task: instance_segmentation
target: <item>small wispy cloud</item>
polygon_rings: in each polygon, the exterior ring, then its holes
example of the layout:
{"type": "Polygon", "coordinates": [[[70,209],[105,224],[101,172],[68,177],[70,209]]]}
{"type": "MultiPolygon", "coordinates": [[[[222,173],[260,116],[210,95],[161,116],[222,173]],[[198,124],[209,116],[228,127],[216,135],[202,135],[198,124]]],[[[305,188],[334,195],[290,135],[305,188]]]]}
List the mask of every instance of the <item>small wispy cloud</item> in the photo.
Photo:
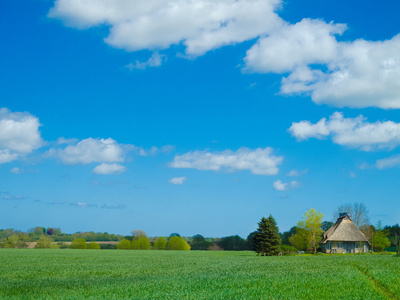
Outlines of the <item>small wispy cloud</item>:
{"type": "Polygon", "coordinates": [[[127,207],[127,205],[120,204],[118,205],[113,205],[109,206],[104,204],[105,205],[103,205],[99,208],[104,209],[108,209],[112,210],[117,209],[123,209],[127,207]]]}
{"type": "Polygon", "coordinates": [[[14,174],[30,173],[35,172],[35,173],[39,173],[39,170],[28,169],[24,169],[17,167],[12,168],[10,171],[10,172],[14,174]]]}
{"type": "Polygon", "coordinates": [[[97,205],[95,204],[91,204],[83,202],[79,202],[75,203],[69,203],[70,206],[75,206],[81,208],[97,208],[97,205]]]}
{"type": "Polygon", "coordinates": [[[139,155],[144,156],[154,156],[160,153],[168,153],[172,152],[175,148],[174,146],[170,145],[164,145],[166,146],[162,146],[161,148],[154,146],[149,149],[141,148],[139,151],[139,155]]]}
{"type": "Polygon", "coordinates": [[[187,179],[187,177],[175,177],[169,180],[170,185],[171,184],[178,185],[182,185],[187,179]]]}
{"type": "Polygon", "coordinates": [[[287,176],[292,177],[299,177],[307,173],[308,171],[308,169],[302,170],[303,171],[294,169],[290,171],[287,175],[287,176]]]}
{"type": "Polygon", "coordinates": [[[159,67],[167,60],[167,56],[165,55],[160,55],[160,54],[156,52],[152,54],[152,55],[147,61],[143,62],[141,62],[137,60],[136,61],[135,63],[129,63],[128,65],[124,66],[131,71],[132,71],[136,69],[140,70],[144,70],[148,68],[149,67],[159,67]]]}
{"type": "Polygon", "coordinates": [[[10,171],[11,173],[18,174],[22,173],[22,170],[20,168],[16,167],[12,168],[10,171]]]}
{"type": "Polygon", "coordinates": [[[15,195],[8,193],[4,193],[2,197],[2,199],[7,200],[24,200],[28,199],[28,198],[22,195],[15,195]]]}
{"type": "Polygon", "coordinates": [[[276,180],[273,184],[273,188],[278,191],[288,191],[293,189],[298,188],[301,186],[301,183],[297,181],[293,181],[286,183],[282,182],[282,180],[276,180]]]}
{"type": "Polygon", "coordinates": [[[393,156],[386,158],[378,160],[377,159],[376,166],[379,169],[384,169],[388,168],[399,167],[400,165],[400,155],[393,155],[393,156]]]}
{"type": "Polygon", "coordinates": [[[112,164],[102,163],[94,168],[92,172],[94,174],[108,175],[113,174],[120,174],[126,171],[126,167],[116,163],[112,164]]]}

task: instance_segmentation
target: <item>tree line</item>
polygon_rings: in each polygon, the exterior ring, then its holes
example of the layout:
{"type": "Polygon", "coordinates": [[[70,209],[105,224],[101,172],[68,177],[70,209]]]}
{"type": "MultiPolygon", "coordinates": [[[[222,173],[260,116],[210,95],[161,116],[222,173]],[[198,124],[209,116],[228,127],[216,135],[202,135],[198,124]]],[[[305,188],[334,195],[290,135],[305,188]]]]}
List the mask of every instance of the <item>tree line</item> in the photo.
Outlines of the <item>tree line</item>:
{"type": "Polygon", "coordinates": [[[260,255],[293,254],[299,251],[307,251],[315,253],[319,250],[319,244],[325,231],[332,226],[341,213],[347,213],[356,225],[365,235],[375,251],[381,251],[390,247],[399,254],[399,244],[400,228],[398,224],[383,227],[381,222],[375,225],[371,225],[366,206],[362,203],[355,203],[352,205],[346,204],[339,206],[333,214],[332,221],[323,221],[323,214],[313,209],[308,210],[297,224],[287,231],[280,234],[275,219],[271,216],[262,219],[258,224],[258,229],[248,235],[246,239],[236,235],[219,238],[205,237],[199,234],[189,237],[182,237],[177,233],[173,233],[168,237],[148,237],[143,230],[133,230],[131,235],[125,236],[107,233],[81,232],[70,234],[62,233],[59,228],[37,227],[31,229],[27,232],[17,231],[13,229],[0,229],[0,248],[27,248],[29,242],[36,242],[36,248],[66,248],[89,249],[107,249],[174,250],[220,250],[231,251],[254,250],[260,255]],[[116,242],[118,243],[95,243],[100,242],[116,242]]]}

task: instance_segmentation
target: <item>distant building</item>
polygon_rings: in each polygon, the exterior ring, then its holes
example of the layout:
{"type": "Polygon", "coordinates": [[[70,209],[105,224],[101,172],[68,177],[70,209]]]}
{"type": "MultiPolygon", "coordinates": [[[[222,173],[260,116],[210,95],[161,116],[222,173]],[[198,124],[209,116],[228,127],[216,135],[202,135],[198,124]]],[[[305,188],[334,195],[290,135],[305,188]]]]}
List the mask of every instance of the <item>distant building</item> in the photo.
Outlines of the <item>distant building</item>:
{"type": "Polygon", "coordinates": [[[369,252],[369,244],[368,240],[365,236],[357,227],[346,213],[342,213],[334,225],[330,228],[324,233],[323,238],[320,243],[323,252],[328,253],[352,253],[369,252]]]}

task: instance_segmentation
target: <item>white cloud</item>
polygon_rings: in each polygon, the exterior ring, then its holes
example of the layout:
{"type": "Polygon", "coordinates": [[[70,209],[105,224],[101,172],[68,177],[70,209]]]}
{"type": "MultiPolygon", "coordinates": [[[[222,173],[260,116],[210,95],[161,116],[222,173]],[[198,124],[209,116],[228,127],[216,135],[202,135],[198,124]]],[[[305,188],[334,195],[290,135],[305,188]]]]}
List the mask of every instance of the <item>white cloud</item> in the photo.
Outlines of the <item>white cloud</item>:
{"type": "Polygon", "coordinates": [[[302,171],[294,169],[290,171],[287,175],[287,176],[292,177],[299,177],[307,173],[308,171],[308,169],[302,170],[302,171]]]}
{"type": "MultiPolygon", "coordinates": [[[[369,41],[361,39],[339,42],[336,38],[348,28],[345,24],[328,23],[317,19],[304,19],[295,24],[290,24],[279,17],[275,11],[281,7],[282,0],[146,0],[57,0],[47,16],[61,20],[68,26],[82,29],[100,26],[109,26],[109,35],[103,40],[111,46],[129,51],[147,50],[156,51],[169,48],[173,45],[181,45],[185,46],[186,57],[195,57],[226,45],[231,45],[258,38],[258,42],[248,50],[244,60],[246,65],[243,70],[249,72],[286,74],[281,83],[281,93],[288,95],[298,94],[311,96],[312,101],[318,104],[327,104],[338,107],[360,107],[400,108],[400,35],[384,41],[369,41]]],[[[137,62],[126,66],[131,69],[162,65],[162,57],[156,53],[146,62],[137,62]]]]}
{"type": "Polygon", "coordinates": [[[107,175],[112,174],[118,174],[122,173],[126,171],[126,167],[116,163],[112,164],[102,163],[94,168],[92,172],[92,173],[97,174],[107,175]]]}
{"type": "Polygon", "coordinates": [[[361,39],[353,41],[337,42],[335,35],[341,34],[347,27],[343,24],[326,23],[320,20],[303,19],[300,23],[292,24],[286,24],[272,32],[268,35],[260,38],[256,45],[249,49],[245,58],[246,66],[244,70],[248,72],[271,73],[289,73],[288,77],[282,78],[281,93],[289,95],[296,94],[310,95],[312,100],[318,104],[327,104],[339,107],[360,107],[400,108],[400,87],[398,83],[400,79],[400,34],[386,41],[368,41],[361,39]]]}
{"type": "Polygon", "coordinates": [[[39,129],[40,126],[39,119],[26,112],[12,112],[6,108],[0,108],[0,164],[9,162],[17,159],[22,156],[32,152],[34,150],[41,147],[43,144],[39,129]]]}
{"type": "Polygon", "coordinates": [[[268,147],[264,149],[260,148],[253,150],[244,147],[239,149],[235,152],[231,150],[227,150],[220,152],[194,151],[181,155],[177,155],[169,165],[170,167],[177,168],[192,168],[200,170],[207,170],[220,171],[221,169],[229,172],[245,170],[250,170],[252,174],[263,175],[275,175],[279,172],[278,165],[282,164],[283,156],[273,156],[273,149],[268,147]]]}
{"type": "Polygon", "coordinates": [[[80,141],[74,145],[69,145],[63,149],[57,148],[50,149],[46,155],[60,158],[64,164],[79,164],[100,163],[123,162],[125,159],[126,152],[136,149],[136,147],[132,145],[119,144],[111,138],[105,139],[97,139],[89,138],[80,141]]]}
{"type": "Polygon", "coordinates": [[[139,151],[139,155],[144,156],[152,156],[156,155],[160,153],[168,153],[174,150],[175,147],[170,145],[165,145],[160,148],[153,146],[149,149],[148,150],[141,148],[139,151]]]}
{"type": "Polygon", "coordinates": [[[57,139],[57,145],[68,144],[68,145],[75,144],[79,141],[78,139],[74,138],[66,139],[68,138],[61,137],[57,139]]]}
{"type": "Polygon", "coordinates": [[[19,155],[16,153],[12,153],[10,150],[6,149],[0,149],[0,164],[7,163],[15,160],[18,159],[19,155]]]}
{"type": "Polygon", "coordinates": [[[337,56],[337,42],[334,36],[336,34],[340,34],[346,29],[346,25],[340,24],[326,23],[320,20],[303,19],[302,21],[296,24],[292,25],[287,24],[273,31],[267,36],[261,37],[255,45],[248,50],[245,58],[246,66],[245,70],[256,72],[267,73],[271,72],[278,73],[282,73],[292,71],[298,66],[322,63],[331,60],[337,56]]]}
{"type": "Polygon", "coordinates": [[[380,169],[390,168],[400,166],[400,155],[394,155],[388,158],[377,160],[376,165],[377,168],[380,169]]]}
{"type": "Polygon", "coordinates": [[[337,144],[353,148],[358,148],[364,151],[370,151],[383,148],[392,149],[400,144],[400,123],[396,123],[392,121],[369,123],[366,118],[361,115],[355,118],[344,118],[342,113],[336,112],[327,120],[324,118],[314,124],[309,121],[294,122],[288,131],[300,141],[311,138],[324,139],[322,138],[332,137],[332,141],[337,144]]]}
{"type": "Polygon", "coordinates": [[[170,178],[169,183],[176,185],[181,185],[188,179],[185,177],[175,177],[171,179],[170,178]]]}
{"type": "Polygon", "coordinates": [[[72,205],[76,206],[80,208],[85,208],[96,207],[96,205],[92,204],[85,203],[81,202],[77,203],[73,203],[69,204],[72,205]]]}
{"type": "Polygon", "coordinates": [[[22,170],[20,168],[16,167],[12,168],[10,171],[11,173],[18,174],[22,173],[22,170]]]}
{"type": "Polygon", "coordinates": [[[286,191],[297,188],[301,186],[301,183],[297,181],[293,181],[286,183],[285,183],[280,180],[276,180],[273,184],[273,188],[278,191],[286,191]]]}
{"type": "Polygon", "coordinates": [[[162,63],[166,61],[166,57],[165,55],[161,55],[157,53],[153,53],[153,55],[145,62],[136,61],[135,64],[131,63],[125,66],[127,68],[132,71],[133,70],[135,69],[144,70],[149,67],[158,67],[162,65],[162,63]]]}
{"type": "Polygon", "coordinates": [[[146,49],[155,50],[168,48],[172,45],[178,45],[182,43],[186,48],[186,54],[197,56],[214,49],[252,39],[261,35],[280,25],[282,21],[274,11],[280,6],[281,0],[170,0],[166,1],[152,0],[56,0],[53,7],[49,13],[49,17],[63,20],[66,25],[82,29],[102,25],[110,26],[110,34],[104,41],[114,47],[124,49],[128,51],[134,51],[146,49]]]}

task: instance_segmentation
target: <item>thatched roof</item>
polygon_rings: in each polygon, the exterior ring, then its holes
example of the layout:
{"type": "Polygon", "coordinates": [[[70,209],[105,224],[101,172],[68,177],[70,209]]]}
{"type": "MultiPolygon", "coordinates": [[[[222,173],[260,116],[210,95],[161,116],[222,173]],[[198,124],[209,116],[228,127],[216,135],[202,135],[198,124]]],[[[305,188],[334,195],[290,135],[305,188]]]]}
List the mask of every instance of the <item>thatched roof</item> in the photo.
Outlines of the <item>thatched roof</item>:
{"type": "Polygon", "coordinates": [[[356,226],[348,215],[343,216],[339,217],[335,224],[324,233],[323,238],[320,243],[324,244],[328,242],[368,242],[368,240],[362,232],[356,226]]]}

